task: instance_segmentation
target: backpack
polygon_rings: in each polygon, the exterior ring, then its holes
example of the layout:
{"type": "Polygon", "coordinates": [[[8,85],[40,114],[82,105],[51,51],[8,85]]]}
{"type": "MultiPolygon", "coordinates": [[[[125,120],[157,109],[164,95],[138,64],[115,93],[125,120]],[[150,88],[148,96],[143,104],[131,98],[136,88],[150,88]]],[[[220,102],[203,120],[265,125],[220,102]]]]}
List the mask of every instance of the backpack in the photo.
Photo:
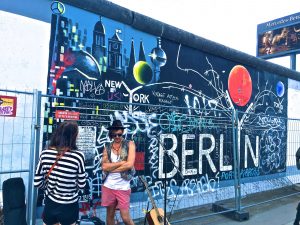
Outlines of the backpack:
{"type": "Polygon", "coordinates": [[[26,218],[26,214],[25,193],[25,186],[22,178],[20,177],[16,177],[14,178],[10,178],[4,181],[3,184],[3,206],[4,224],[9,225],[27,225],[26,218]]]}

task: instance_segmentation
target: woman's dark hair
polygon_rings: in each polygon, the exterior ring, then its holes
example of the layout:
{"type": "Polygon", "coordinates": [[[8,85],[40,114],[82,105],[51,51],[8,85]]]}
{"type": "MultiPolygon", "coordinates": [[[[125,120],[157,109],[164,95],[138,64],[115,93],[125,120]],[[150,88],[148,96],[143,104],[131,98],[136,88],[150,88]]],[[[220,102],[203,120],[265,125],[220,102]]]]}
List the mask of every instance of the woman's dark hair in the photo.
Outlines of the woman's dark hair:
{"type": "Polygon", "coordinates": [[[78,133],[78,126],[76,122],[74,121],[64,121],[66,122],[62,122],[55,131],[51,138],[50,142],[49,147],[53,147],[57,149],[58,150],[68,149],[69,150],[77,150],[76,141],[78,133]]]}

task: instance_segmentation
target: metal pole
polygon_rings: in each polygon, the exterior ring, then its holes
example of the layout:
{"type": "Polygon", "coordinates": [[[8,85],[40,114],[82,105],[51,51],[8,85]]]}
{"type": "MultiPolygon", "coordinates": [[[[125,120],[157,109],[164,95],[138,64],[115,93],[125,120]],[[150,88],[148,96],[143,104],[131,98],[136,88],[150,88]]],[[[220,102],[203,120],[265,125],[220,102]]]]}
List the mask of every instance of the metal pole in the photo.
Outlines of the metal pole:
{"type": "Polygon", "coordinates": [[[166,225],[167,225],[167,206],[166,208],[167,202],[167,171],[166,169],[167,165],[166,161],[167,157],[166,158],[165,154],[169,154],[165,151],[164,150],[163,159],[164,161],[163,162],[164,166],[163,171],[165,172],[164,177],[164,189],[165,187],[164,196],[164,219],[163,224],[166,225]]]}
{"type": "Polygon", "coordinates": [[[28,204],[27,213],[27,220],[29,225],[35,225],[36,215],[36,201],[37,195],[36,197],[37,192],[33,184],[35,169],[37,163],[37,159],[39,154],[40,133],[40,129],[41,107],[41,91],[39,91],[35,90],[34,95],[33,105],[32,116],[31,141],[31,145],[30,156],[31,167],[29,169],[28,195],[28,199],[27,204],[28,204]]]}
{"type": "Polygon", "coordinates": [[[239,127],[238,112],[234,109],[233,108],[232,115],[233,135],[233,146],[234,166],[234,179],[235,199],[235,207],[237,211],[240,211],[241,209],[241,195],[240,176],[240,154],[238,150],[239,140],[239,127]]]}
{"type": "Polygon", "coordinates": [[[296,70],[296,54],[294,53],[295,54],[291,54],[290,57],[290,69],[295,70],[296,70]]]}

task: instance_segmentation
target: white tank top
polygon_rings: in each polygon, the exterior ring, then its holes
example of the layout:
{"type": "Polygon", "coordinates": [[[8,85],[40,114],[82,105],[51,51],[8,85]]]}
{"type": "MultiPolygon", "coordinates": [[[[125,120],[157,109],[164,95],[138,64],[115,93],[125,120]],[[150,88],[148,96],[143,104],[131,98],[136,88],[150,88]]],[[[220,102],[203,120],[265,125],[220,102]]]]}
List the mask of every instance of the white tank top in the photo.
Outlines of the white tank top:
{"type": "MultiPolygon", "coordinates": [[[[122,178],[121,179],[121,175],[118,171],[118,173],[114,173],[110,172],[107,177],[103,185],[108,188],[116,190],[129,190],[130,188],[130,181],[127,181],[122,178]]],[[[120,156],[117,155],[112,152],[114,151],[111,151],[111,161],[114,162],[118,162],[120,157],[120,156]]]]}

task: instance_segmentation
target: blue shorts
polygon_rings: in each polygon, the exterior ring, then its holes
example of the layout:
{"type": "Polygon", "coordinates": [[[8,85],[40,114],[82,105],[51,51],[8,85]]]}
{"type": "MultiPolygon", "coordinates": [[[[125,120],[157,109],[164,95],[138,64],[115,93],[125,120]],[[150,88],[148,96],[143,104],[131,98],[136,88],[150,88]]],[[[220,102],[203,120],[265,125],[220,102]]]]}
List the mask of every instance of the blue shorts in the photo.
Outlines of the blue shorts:
{"type": "Polygon", "coordinates": [[[43,221],[46,225],[52,225],[59,222],[62,225],[69,225],[76,222],[78,220],[79,214],[79,207],[78,202],[73,203],[69,204],[63,204],[57,203],[46,197],[44,210],[43,221]]]}

